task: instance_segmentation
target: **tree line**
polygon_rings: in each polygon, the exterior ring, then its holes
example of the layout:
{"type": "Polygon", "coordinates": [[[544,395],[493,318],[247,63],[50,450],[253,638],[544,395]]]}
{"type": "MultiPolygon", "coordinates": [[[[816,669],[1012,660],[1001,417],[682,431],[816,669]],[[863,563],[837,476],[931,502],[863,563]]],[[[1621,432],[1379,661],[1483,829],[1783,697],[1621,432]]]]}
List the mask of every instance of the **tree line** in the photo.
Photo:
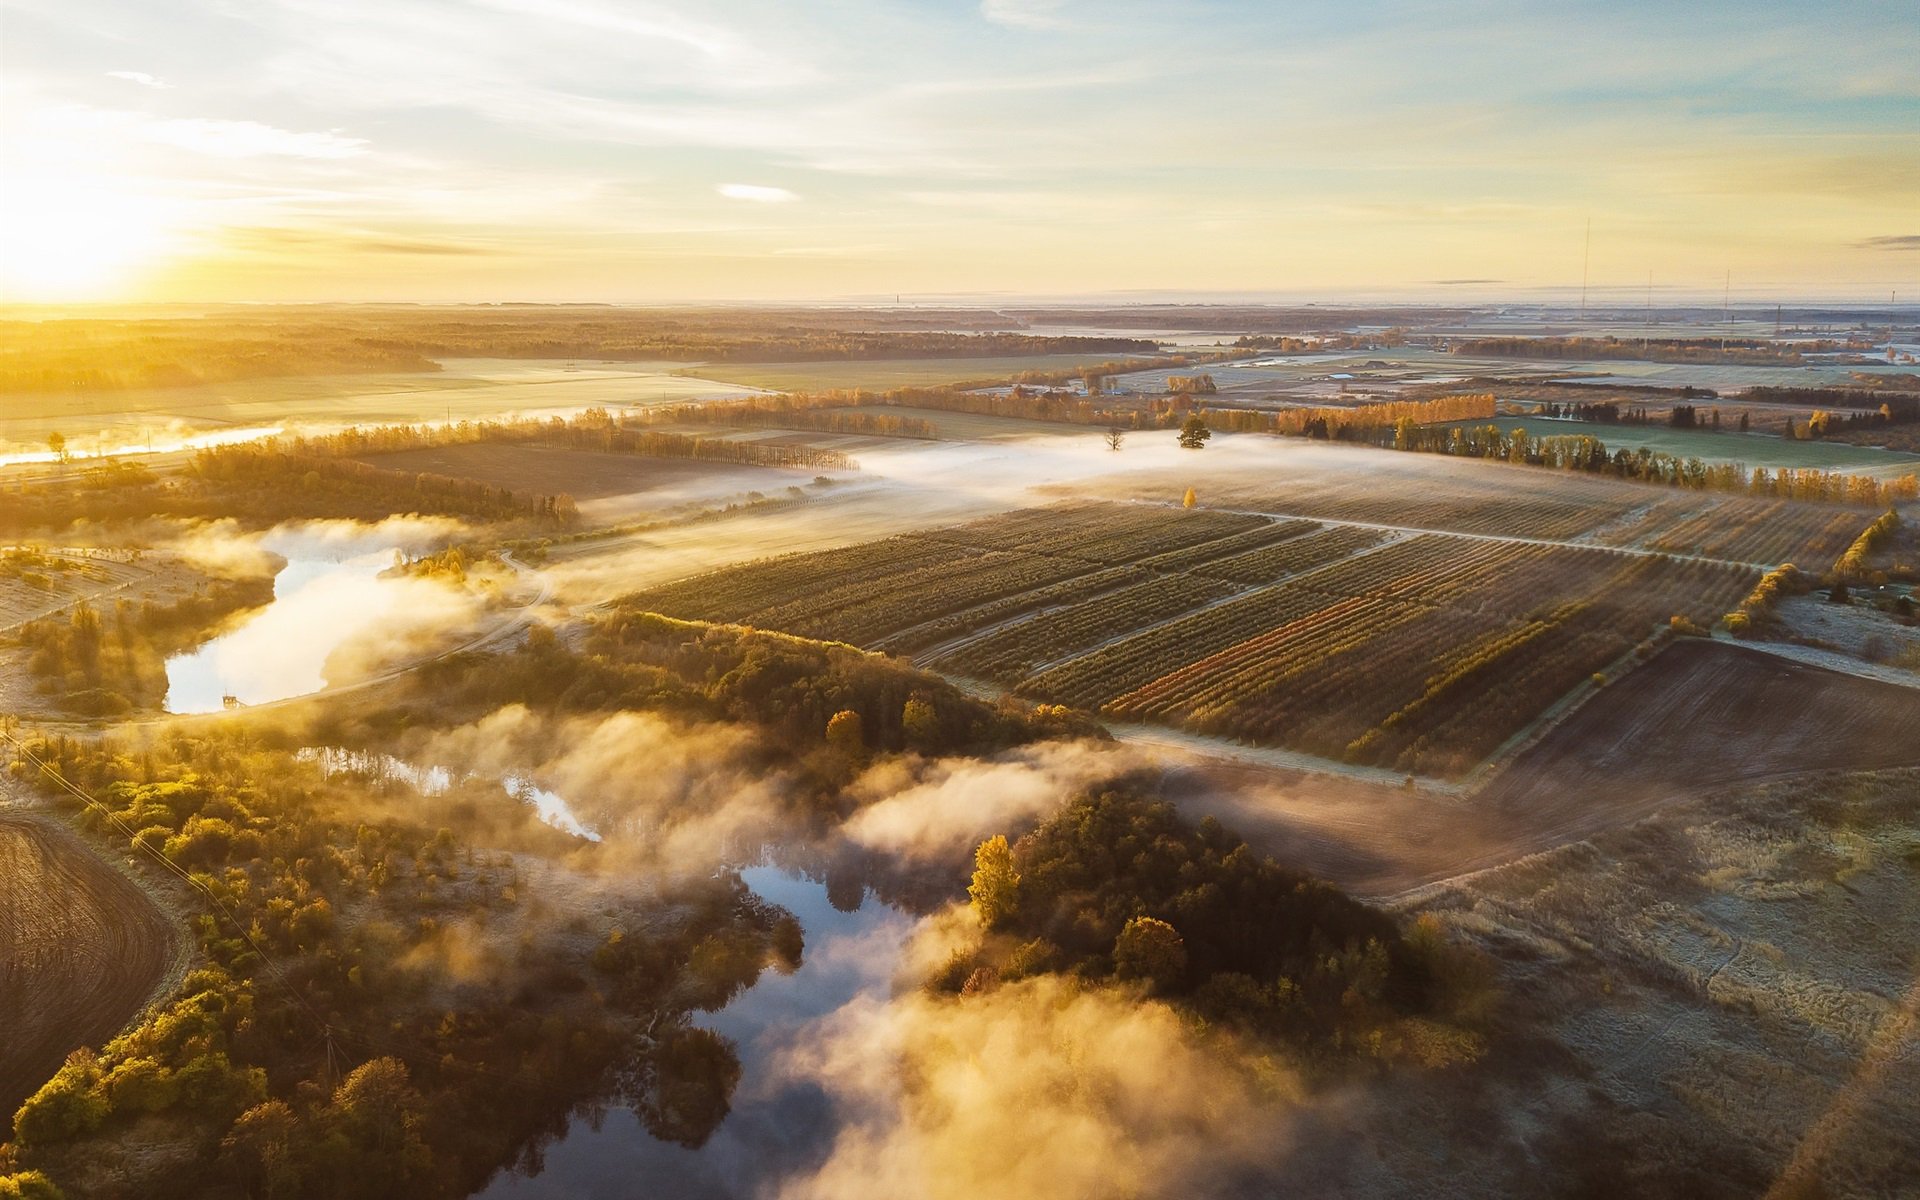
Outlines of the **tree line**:
{"type": "Polygon", "coordinates": [[[1845,349],[1844,343],[1822,341],[1787,345],[1759,339],[1683,338],[1624,339],[1617,337],[1539,337],[1513,336],[1453,340],[1448,348],[1451,353],[1464,356],[1585,361],[1598,360],[1625,360],[1676,363],[1727,363],[1757,365],[1796,365],[1804,362],[1803,353],[1845,349]]]}
{"type": "Polygon", "coordinates": [[[1588,435],[1537,436],[1517,427],[1510,432],[1495,425],[1423,425],[1403,419],[1390,430],[1368,430],[1372,444],[1399,450],[1486,459],[1621,478],[1646,483],[1802,501],[1869,506],[1888,505],[1920,497],[1920,479],[1911,474],[1890,480],[1809,468],[1751,468],[1736,462],[1713,462],[1642,448],[1609,452],[1603,441],[1588,435]]]}
{"type": "Polygon", "coordinates": [[[849,434],[928,439],[938,438],[937,427],[927,419],[857,411],[826,411],[792,395],[773,395],[730,400],[651,406],[638,411],[637,420],[649,425],[674,424],[707,424],[752,428],[780,428],[849,434]]]}
{"type": "Polygon", "coordinates": [[[1059,355],[1153,354],[1155,342],[1126,337],[1038,336],[1001,330],[886,328],[888,316],[872,313],[723,312],[519,307],[500,310],[365,310],[318,317],[296,312],[184,319],[0,321],[0,333],[14,349],[0,369],[0,390],[83,391],[175,386],[309,375],[439,371],[441,359],[478,357],[564,360],[754,362],[1059,355]]]}
{"type": "Polygon", "coordinates": [[[1404,422],[1413,424],[1491,418],[1495,412],[1495,397],[1490,393],[1438,397],[1425,400],[1397,401],[1350,406],[1299,407],[1276,410],[1231,409],[1208,409],[1204,417],[1212,428],[1236,432],[1265,432],[1340,441],[1368,441],[1376,430],[1391,429],[1404,422]]]}

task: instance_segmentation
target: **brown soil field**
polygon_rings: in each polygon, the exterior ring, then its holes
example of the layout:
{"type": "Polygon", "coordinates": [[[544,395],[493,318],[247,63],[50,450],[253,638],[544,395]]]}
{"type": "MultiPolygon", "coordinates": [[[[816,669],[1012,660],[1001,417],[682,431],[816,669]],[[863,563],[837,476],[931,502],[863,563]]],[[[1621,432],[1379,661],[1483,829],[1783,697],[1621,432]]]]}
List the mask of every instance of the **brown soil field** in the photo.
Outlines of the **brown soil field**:
{"type": "Polygon", "coordinates": [[[1594,698],[1520,755],[1476,794],[1461,798],[1321,774],[1308,774],[1166,753],[1168,795],[1194,818],[1214,814],[1260,850],[1364,896],[1383,897],[1490,868],[1616,829],[1710,789],[1733,783],[1833,770],[1920,764],[1920,690],[1838,673],[1727,644],[1684,638],[1594,698]]]}
{"type": "Polygon", "coordinates": [[[1678,639],[1644,665],[1603,690],[1540,741],[1522,752],[1478,797],[1479,805],[1525,813],[1541,804],[1559,806],[1568,795],[1603,794],[1611,805],[1629,805],[1730,783],[1828,769],[1859,770],[1920,764],[1920,690],[1825,670],[1736,645],[1699,639],[1678,639]]]}
{"type": "Polygon", "coordinates": [[[1272,1194],[1436,1200],[1476,1197],[1684,1197],[1695,1200],[1807,1197],[1911,1197],[1920,1143],[1920,991],[1913,952],[1920,916],[1913,885],[1920,872],[1920,774],[1902,770],[1741,785],[1680,800],[1644,820],[1421,893],[1402,906],[1481,950],[1495,996],[1485,1053],[1478,1061],[1352,1090],[1305,1116],[1272,1194]]]}
{"type": "Polygon", "coordinates": [[[696,485],[708,492],[716,482],[731,488],[770,491],[811,480],[812,473],[772,468],[510,444],[478,443],[367,455],[357,460],[372,466],[479,480],[492,485],[543,494],[568,494],[579,500],[662,491],[696,485]]]}
{"type": "Polygon", "coordinates": [[[150,997],[176,954],[177,932],[161,908],[74,835],[48,817],[0,812],[0,1032],[0,1121],[10,1131],[13,1112],[77,1047],[98,1045],[111,1038],[150,997]]]}

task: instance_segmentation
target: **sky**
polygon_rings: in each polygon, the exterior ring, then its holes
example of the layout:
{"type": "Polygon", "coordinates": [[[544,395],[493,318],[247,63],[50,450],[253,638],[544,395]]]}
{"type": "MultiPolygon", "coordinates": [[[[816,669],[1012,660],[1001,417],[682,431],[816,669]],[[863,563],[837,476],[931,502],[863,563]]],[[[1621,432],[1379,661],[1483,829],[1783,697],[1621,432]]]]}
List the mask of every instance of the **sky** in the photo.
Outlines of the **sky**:
{"type": "Polygon", "coordinates": [[[1587,279],[1597,300],[1718,295],[1730,277],[1735,295],[1881,302],[1920,297],[1920,23],[1913,0],[1554,0],[1348,0],[1177,0],[5,0],[0,21],[0,299],[12,301],[919,301],[1020,296],[1519,299],[1570,295],[1587,279]]]}

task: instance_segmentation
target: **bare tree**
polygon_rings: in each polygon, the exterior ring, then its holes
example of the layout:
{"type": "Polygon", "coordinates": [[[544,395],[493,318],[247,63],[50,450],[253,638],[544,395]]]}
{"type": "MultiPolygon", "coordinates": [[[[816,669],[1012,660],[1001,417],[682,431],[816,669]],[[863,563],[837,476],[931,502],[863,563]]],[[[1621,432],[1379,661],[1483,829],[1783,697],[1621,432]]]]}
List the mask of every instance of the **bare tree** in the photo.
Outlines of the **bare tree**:
{"type": "Polygon", "coordinates": [[[1104,436],[1107,447],[1110,451],[1119,452],[1122,448],[1124,437],[1124,431],[1116,425],[1108,428],[1104,436]]]}

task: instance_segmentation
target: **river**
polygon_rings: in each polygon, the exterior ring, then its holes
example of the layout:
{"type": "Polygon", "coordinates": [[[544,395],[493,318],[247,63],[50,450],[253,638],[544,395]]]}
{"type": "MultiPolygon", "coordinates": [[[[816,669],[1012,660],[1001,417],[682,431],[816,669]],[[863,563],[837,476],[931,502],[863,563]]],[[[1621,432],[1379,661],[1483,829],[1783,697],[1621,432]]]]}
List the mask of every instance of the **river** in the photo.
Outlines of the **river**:
{"type": "Polygon", "coordinates": [[[624,1200],[639,1194],[683,1200],[729,1200],[761,1194],[786,1176],[815,1169],[831,1150],[839,1121],[824,1090],[812,1082],[781,1077],[776,1067],[782,1051],[807,1042],[810,1027],[859,997],[885,997],[915,918],[864,891],[856,906],[850,894],[839,897],[844,908],[834,906],[827,886],[775,865],[756,865],[741,870],[742,879],[758,896],[791,912],[803,926],[806,947],[801,967],[786,975],[770,968],[722,1009],[696,1021],[733,1041],[743,1073],[729,1114],[702,1146],[693,1149],[654,1138],[630,1110],[614,1107],[598,1122],[575,1116],[561,1139],[546,1147],[538,1175],[503,1170],[477,1195],[485,1200],[624,1200]]]}

